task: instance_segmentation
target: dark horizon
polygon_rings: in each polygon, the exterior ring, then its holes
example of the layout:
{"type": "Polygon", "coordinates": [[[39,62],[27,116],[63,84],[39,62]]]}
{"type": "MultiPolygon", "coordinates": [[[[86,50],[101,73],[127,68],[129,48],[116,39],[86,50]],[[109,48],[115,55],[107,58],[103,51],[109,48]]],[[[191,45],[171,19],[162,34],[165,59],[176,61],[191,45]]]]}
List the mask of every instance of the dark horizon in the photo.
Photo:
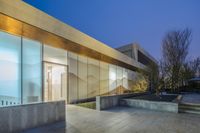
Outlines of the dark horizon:
{"type": "Polygon", "coordinates": [[[138,43],[148,52],[157,59],[161,59],[161,46],[162,40],[166,32],[173,30],[177,30],[186,28],[190,28],[192,31],[192,41],[190,47],[189,54],[189,58],[193,58],[199,56],[200,44],[200,7],[199,9],[200,1],[198,0],[174,0],[163,1],[157,0],[153,1],[143,0],[131,0],[123,1],[117,0],[101,1],[95,0],[91,1],[61,0],[55,3],[55,0],[42,1],[38,0],[23,0],[26,2],[37,8],[58,19],[67,24],[68,24],[90,36],[114,48],[120,47],[120,46],[134,42],[138,43]]]}

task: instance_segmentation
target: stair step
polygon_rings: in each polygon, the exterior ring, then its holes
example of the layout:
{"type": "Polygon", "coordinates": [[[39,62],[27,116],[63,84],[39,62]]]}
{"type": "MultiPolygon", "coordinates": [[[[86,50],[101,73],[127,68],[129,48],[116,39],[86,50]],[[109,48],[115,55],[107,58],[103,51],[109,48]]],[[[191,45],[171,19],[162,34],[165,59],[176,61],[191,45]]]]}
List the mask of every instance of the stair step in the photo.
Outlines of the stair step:
{"type": "Polygon", "coordinates": [[[181,103],[179,106],[179,112],[182,113],[187,113],[196,114],[200,114],[200,104],[185,103],[181,103]]]}
{"type": "Polygon", "coordinates": [[[180,106],[186,106],[199,107],[200,109],[200,104],[188,103],[181,103],[180,106]]]}
{"type": "Polygon", "coordinates": [[[179,109],[188,110],[193,110],[200,111],[200,107],[197,107],[193,106],[195,107],[189,106],[179,106],[179,109]]]}
{"type": "Polygon", "coordinates": [[[187,113],[196,114],[200,114],[200,111],[188,110],[182,110],[182,109],[178,111],[181,113],[187,113]]]}

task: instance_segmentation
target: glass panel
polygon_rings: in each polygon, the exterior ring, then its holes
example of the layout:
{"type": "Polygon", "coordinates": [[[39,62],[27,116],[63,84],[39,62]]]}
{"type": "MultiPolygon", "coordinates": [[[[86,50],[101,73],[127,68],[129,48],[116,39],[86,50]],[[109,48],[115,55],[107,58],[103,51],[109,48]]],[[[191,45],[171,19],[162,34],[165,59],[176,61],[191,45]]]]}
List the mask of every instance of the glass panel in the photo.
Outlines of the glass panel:
{"type": "Polygon", "coordinates": [[[129,70],[128,71],[128,90],[129,88],[132,92],[133,91],[133,87],[134,83],[133,84],[134,79],[132,78],[134,78],[133,71],[129,70]]]}
{"type": "Polygon", "coordinates": [[[2,32],[0,32],[0,76],[0,106],[6,106],[20,104],[21,102],[21,38],[2,32]]]}
{"type": "Polygon", "coordinates": [[[23,54],[22,52],[23,58],[22,56],[23,62],[23,73],[23,88],[23,103],[28,103],[37,102],[41,101],[41,95],[42,91],[41,78],[42,80],[41,71],[42,67],[41,60],[41,43],[23,38],[23,54]]]}
{"type": "Polygon", "coordinates": [[[86,99],[87,97],[87,58],[82,56],[79,56],[78,59],[78,89],[79,89],[78,93],[79,99],[86,99]]]}
{"type": "Polygon", "coordinates": [[[45,73],[44,82],[45,87],[44,94],[44,100],[47,101],[52,101],[63,100],[67,100],[67,66],[54,64],[52,63],[45,63],[44,66],[44,75],[45,73]]]}
{"type": "Polygon", "coordinates": [[[133,72],[132,76],[133,74],[132,79],[132,89],[131,87],[132,91],[136,92],[140,92],[141,88],[140,87],[141,83],[140,83],[143,78],[143,76],[141,74],[134,72],[133,72]]]}
{"type": "Polygon", "coordinates": [[[78,77],[77,68],[78,70],[77,66],[78,68],[77,56],[76,54],[69,52],[68,51],[68,56],[69,72],[69,102],[72,103],[77,101],[78,97],[78,77]]]}
{"type": "Polygon", "coordinates": [[[65,50],[52,47],[44,45],[44,61],[56,63],[60,64],[67,65],[67,51],[65,51],[65,50]]]}
{"type": "Polygon", "coordinates": [[[100,76],[99,63],[99,61],[89,58],[88,59],[88,97],[94,97],[98,95],[99,95],[100,84],[99,80],[100,76]]]}
{"type": "Polygon", "coordinates": [[[148,77],[140,73],[136,72],[134,72],[134,80],[132,90],[135,92],[143,92],[147,91],[148,87],[148,77]]]}
{"type": "Polygon", "coordinates": [[[123,87],[123,69],[121,67],[117,66],[117,93],[120,94],[124,93],[125,89],[123,87]]]}
{"type": "Polygon", "coordinates": [[[117,86],[116,73],[117,75],[116,70],[116,66],[114,65],[109,64],[109,93],[112,94],[117,94],[116,87],[117,87],[116,84],[117,86]]]}
{"type": "Polygon", "coordinates": [[[128,87],[128,70],[125,68],[123,68],[123,89],[124,87],[127,91],[128,87]]]}
{"type": "Polygon", "coordinates": [[[109,93],[109,64],[104,62],[100,62],[100,95],[108,95],[109,93]]]}

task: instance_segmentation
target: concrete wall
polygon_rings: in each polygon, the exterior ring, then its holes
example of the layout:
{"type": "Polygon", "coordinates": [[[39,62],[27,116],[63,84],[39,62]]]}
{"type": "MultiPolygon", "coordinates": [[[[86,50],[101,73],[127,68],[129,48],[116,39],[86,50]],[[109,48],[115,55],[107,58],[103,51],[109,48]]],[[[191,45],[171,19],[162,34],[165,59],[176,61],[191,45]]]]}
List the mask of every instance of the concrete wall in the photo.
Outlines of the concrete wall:
{"type": "Polygon", "coordinates": [[[120,101],[120,104],[126,106],[139,108],[143,108],[148,109],[160,111],[171,112],[178,113],[178,103],[168,102],[163,102],[149,101],[145,100],[131,99],[124,99],[120,101]]]}
{"type": "Polygon", "coordinates": [[[31,104],[24,105],[5,107],[1,107],[0,110],[0,133],[11,132],[21,131],[22,130],[39,126],[46,124],[48,124],[59,121],[65,121],[65,101],[56,101],[54,102],[50,102],[31,104]]]}
{"type": "Polygon", "coordinates": [[[114,107],[120,105],[120,101],[122,98],[126,98],[145,94],[147,93],[137,93],[135,94],[124,94],[120,95],[106,96],[96,96],[96,110],[103,110],[108,109],[112,107],[114,107]]]}

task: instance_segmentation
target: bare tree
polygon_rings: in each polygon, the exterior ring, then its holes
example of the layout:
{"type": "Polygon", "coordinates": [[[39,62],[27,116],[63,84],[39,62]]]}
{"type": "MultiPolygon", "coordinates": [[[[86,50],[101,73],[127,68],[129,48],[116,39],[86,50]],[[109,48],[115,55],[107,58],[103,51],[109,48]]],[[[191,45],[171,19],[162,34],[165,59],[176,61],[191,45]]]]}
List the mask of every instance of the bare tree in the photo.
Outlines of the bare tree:
{"type": "Polygon", "coordinates": [[[167,78],[166,74],[167,76],[166,69],[166,68],[163,61],[161,60],[160,59],[159,66],[159,86],[160,90],[163,90],[169,87],[167,87],[168,83],[167,79],[166,76],[167,78]]]}
{"type": "Polygon", "coordinates": [[[165,77],[168,82],[169,86],[169,88],[174,90],[175,91],[179,86],[181,77],[180,72],[181,68],[185,62],[186,58],[188,54],[188,50],[191,40],[191,30],[187,29],[183,29],[185,30],[180,30],[168,32],[164,38],[162,44],[162,49],[163,55],[162,60],[165,73],[166,74],[165,77]]]}

